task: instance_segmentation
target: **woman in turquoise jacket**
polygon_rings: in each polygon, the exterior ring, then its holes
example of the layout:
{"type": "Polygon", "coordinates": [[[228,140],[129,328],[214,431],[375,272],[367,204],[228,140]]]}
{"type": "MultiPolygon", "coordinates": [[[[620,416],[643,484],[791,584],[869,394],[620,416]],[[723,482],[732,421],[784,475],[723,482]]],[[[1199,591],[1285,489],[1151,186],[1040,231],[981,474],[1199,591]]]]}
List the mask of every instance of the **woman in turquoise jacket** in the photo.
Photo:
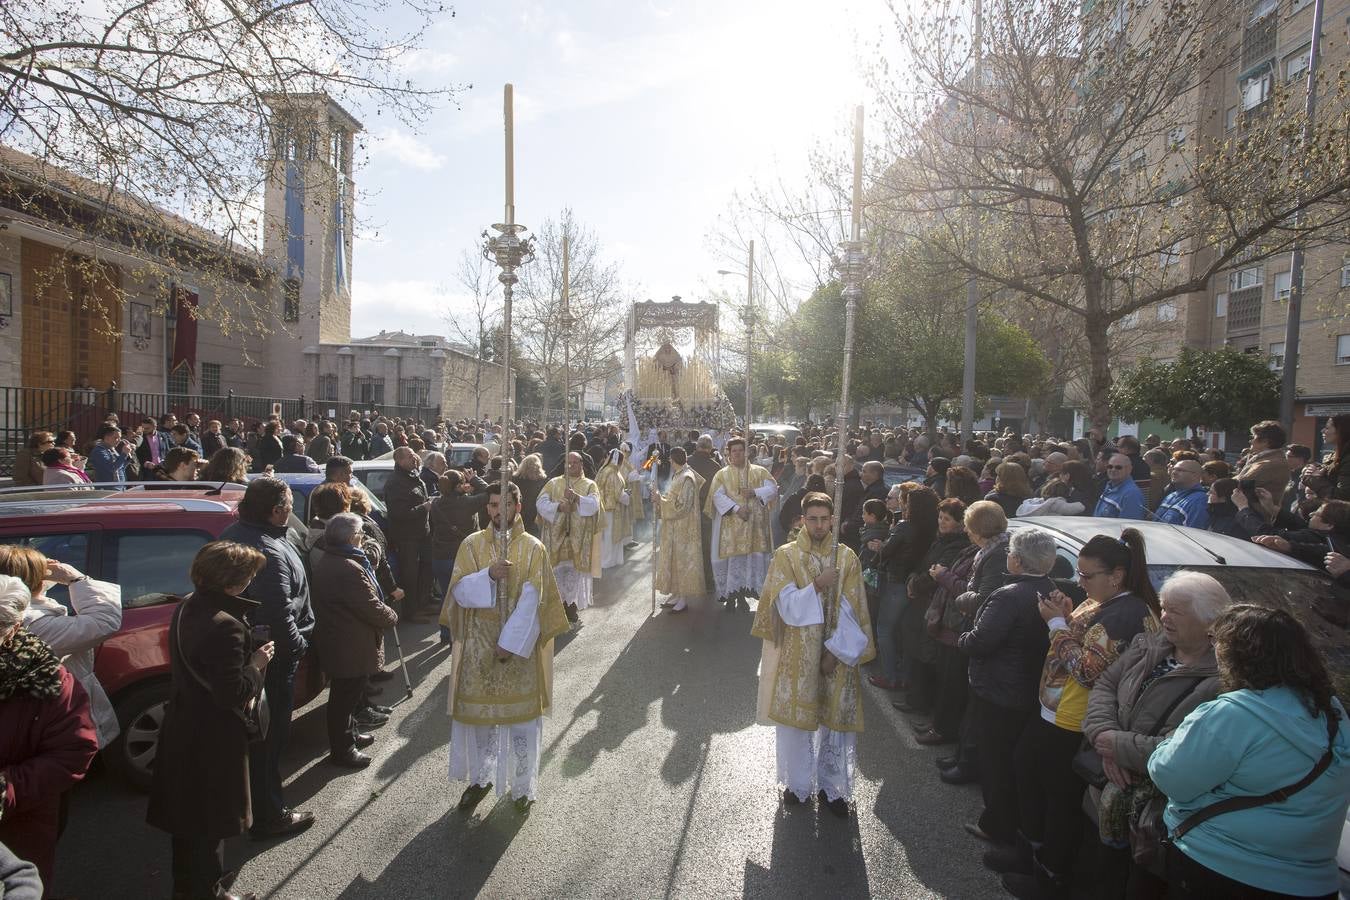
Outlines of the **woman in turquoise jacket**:
{"type": "Polygon", "coordinates": [[[1299,783],[1330,750],[1330,765],[1312,783],[1283,801],[1215,815],[1172,841],[1167,861],[1170,900],[1194,898],[1335,897],[1338,889],[1337,851],[1350,797],[1350,741],[1343,708],[1333,694],[1326,666],[1300,623],[1286,611],[1241,604],[1224,613],[1213,625],[1216,658],[1227,692],[1195,709],[1149,758],[1148,769],[1153,782],[1170,800],[1163,815],[1170,833],[1193,814],[1217,802],[1236,797],[1256,797],[1299,783]]]}

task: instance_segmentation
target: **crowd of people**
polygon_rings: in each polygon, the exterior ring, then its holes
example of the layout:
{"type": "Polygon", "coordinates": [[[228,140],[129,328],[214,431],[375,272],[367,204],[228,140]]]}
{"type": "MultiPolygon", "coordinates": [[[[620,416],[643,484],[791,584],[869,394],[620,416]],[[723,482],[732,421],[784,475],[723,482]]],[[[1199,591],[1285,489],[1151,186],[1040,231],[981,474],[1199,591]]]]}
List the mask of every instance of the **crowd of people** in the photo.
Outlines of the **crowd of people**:
{"type": "MultiPolygon", "coordinates": [[[[1328,422],[1322,462],[1269,421],[1252,427],[1250,445],[1235,458],[1187,439],[1058,440],[1006,434],[958,435],[863,426],[840,449],[832,429],[803,424],[797,437],[659,432],[636,452],[618,424],[555,426],[390,420],[222,422],[149,418],[129,436],[110,418],[81,455],[75,434],[36,433],[16,467],[16,481],[72,484],[150,480],[248,481],[235,524],[198,554],[190,573],[194,589],[170,622],[173,692],[160,736],[148,821],[171,835],[175,897],[232,897],[235,874],[224,869],[223,841],[247,831],[254,840],[281,839],[309,828],[315,815],[286,806],[281,768],[301,664],[311,648],[329,682],[325,716],[331,764],[359,770],[391,709],[380,704],[385,632],[400,620],[439,624],[452,650],[450,776],[469,783],[459,807],[469,811],[495,786],[525,814],[536,797],[543,714],[551,704],[552,640],[579,623],[599,579],[641,539],[653,541],[653,578],[669,616],[711,599],[730,613],[755,610],[751,633],[764,642],[757,721],[777,728],[778,783],[788,808],[817,797],[832,814],[849,815],[864,676],[912,720],[917,744],[952,747],[936,774],[949,785],[979,783],[985,810],[966,830],[989,845],[983,859],[1015,897],[1334,896],[1336,851],[1350,791],[1350,744],[1327,669],[1301,624],[1286,612],[1235,603],[1217,580],[1182,570],[1154,590],[1143,533],[1131,527],[1086,541],[1071,572],[1059,571],[1055,539],[1033,522],[1046,514],[1151,520],[1248,539],[1326,570],[1343,588],[1350,583],[1350,415],[1328,422]],[[353,460],[391,457],[381,524],[352,485],[353,460]],[[285,472],[324,473],[299,530],[285,472]],[[452,443],[476,445],[465,465],[450,464],[452,443]],[[915,475],[888,487],[888,466],[915,475]]],[[[0,546],[0,763],[6,795],[0,840],[50,881],[65,796],[119,726],[93,670],[92,649],[121,625],[120,590],[28,548],[0,546]],[[45,596],[48,583],[68,585],[71,610],[45,596]]]]}

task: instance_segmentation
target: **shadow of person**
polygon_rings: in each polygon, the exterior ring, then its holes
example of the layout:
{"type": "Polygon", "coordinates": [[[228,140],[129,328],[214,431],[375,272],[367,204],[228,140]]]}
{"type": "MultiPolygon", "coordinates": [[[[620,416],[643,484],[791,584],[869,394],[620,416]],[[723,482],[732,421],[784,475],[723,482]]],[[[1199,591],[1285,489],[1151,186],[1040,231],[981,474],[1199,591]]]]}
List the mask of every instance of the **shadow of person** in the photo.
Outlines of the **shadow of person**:
{"type": "Polygon", "coordinates": [[[840,819],[813,803],[788,810],[780,808],[775,819],[770,860],[767,868],[747,858],[741,895],[747,898],[830,896],[860,898],[871,897],[858,820],[852,812],[847,819],[840,819]]]}
{"type": "Polygon", "coordinates": [[[339,900],[381,900],[392,897],[417,897],[430,896],[452,898],[477,896],[529,818],[516,812],[509,796],[503,796],[483,815],[466,815],[453,807],[439,819],[410,839],[374,881],[358,874],[337,896],[339,900]]]}

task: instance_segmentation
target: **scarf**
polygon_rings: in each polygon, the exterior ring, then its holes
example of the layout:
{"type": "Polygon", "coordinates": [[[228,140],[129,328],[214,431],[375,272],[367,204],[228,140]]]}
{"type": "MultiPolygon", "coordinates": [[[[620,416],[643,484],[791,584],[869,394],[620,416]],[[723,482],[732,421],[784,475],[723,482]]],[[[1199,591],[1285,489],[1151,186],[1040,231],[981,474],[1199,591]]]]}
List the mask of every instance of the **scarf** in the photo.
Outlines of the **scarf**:
{"type": "Polygon", "coordinates": [[[52,469],[68,472],[74,474],[83,483],[90,483],[90,479],[87,474],[83,471],[70,465],[57,463],[46,467],[52,469]]]}
{"type": "Polygon", "coordinates": [[[326,544],[326,549],[335,554],[356,561],[361,565],[374,588],[379,601],[384,602],[385,598],[369,558],[362,549],[351,545],[337,546],[326,544]]]}
{"type": "Polygon", "coordinates": [[[39,700],[51,700],[59,696],[61,689],[60,662],[45,642],[21,627],[6,644],[0,646],[0,702],[17,697],[29,697],[39,700]]]}

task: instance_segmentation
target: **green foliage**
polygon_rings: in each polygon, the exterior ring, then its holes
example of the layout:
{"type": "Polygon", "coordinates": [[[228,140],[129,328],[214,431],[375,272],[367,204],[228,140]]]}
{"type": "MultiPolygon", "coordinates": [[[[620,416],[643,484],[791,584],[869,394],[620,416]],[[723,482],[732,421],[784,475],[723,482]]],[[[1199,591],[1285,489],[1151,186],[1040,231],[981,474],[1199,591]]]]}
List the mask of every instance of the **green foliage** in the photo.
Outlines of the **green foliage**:
{"type": "Polygon", "coordinates": [[[1209,350],[1185,348],[1175,362],[1161,363],[1146,358],[1117,379],[1110,390],[1111,410],[1129,422],[1155,418],[1179,428],[1231,431],[1244,429],[1257,421],[1275,416],[1278,409],[1281,376],[1270,369],[1266,355],[1245,353],[1232,348],[1209,350]]]}

